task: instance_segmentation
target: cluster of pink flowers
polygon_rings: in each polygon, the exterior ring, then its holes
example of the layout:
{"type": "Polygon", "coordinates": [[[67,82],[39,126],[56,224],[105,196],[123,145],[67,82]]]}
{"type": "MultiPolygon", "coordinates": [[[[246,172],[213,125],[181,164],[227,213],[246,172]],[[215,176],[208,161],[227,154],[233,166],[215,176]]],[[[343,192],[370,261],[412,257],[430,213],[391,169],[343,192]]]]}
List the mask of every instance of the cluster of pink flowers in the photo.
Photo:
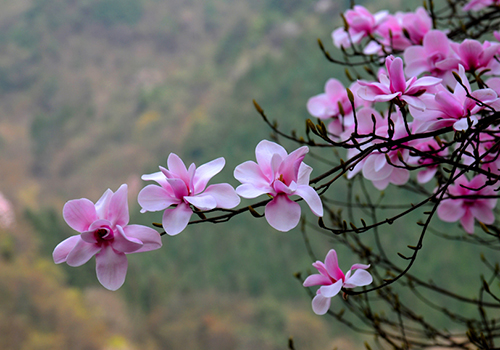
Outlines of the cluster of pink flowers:
{"type": "MultiPolygon", "coordinates": [[[[242,183],[236,190],[230,185],[226,183],[208,185],[209,180],[223,169],[226,161],[222,157],[197,167],[193,163],[187,168],[179,156],[173,153],[169,155],[167,162],[168,169],[161,166],[159,172],[143,175],[142,179],[146,181],[155,181],[159,185],[148,185],[139,192],[138,199],[142,212],[163,211],[162,224],[163,228],[168,235],[177,235],[186,228],[194,211],[205,211],[217,208],[232,209],[240,203],[240,197],[253,198],[267,193],[272,198],[265,208],[265,218],[272,227],[280,231],[289,231],[298,225],[301,215],[301,206],[289,197],[298,196],[304,200],[316,216],[323,216],[323,208],[319,194],[308,184],[312,168],[302,162],[309,148],[303,146],[289,154],[282,146],[263,139],[256,148],[257,163],[249,161],[237,166],[234,172],[234,177],[242,183]]],[[[160,248],[162,244],[160,236],[156,230],[140,225],[128,225],[127,185],[123,185],[114,193],[108,189],[96,204],[85,198],[68,201],[63,208],[63,217],[70,227],[80,233],[61,242],[54,250],[53,257],[56,263],[66,262],[69,266],[79,266],[89,261],[92,256],[96,255],[96,268],[98,280],[106,289],[117,290],[124,282],[127,269],[127,260],[125,254],[147,251],[160,248]]]]}
{"type": "MultiPolygon", "coordinates": [[[[416,179],[420,183],[430,183],[437,172],[441,160],[450,158],[454,150],[424,134],[451,128],[456,132],[464,132],[477,126],[481,119],[500,109],[500,33],[494,32],[495,41],[482,41],[467,39],[457,43],[449,39],[446,32],[432,28],[431,18],[423,8],[418,8],[415,12],[390,14],[386,10],[373,14],[361,5],[344,12],[345,25],[332,32],[334,45],[346,49],[354,45],[362,46],[364,54],[376,54],[385,56],[385,66],[378,71],[378,81],[358,80],[348,86],[356,98],[351,103],[341,82],[330,78],[325,87],[325,92],[310,98],[307,104],[308,111],[311,116],[330,121],[328,128],[332,140],[344,142],[349,145],[347,159],[357,159],[348,171],[348,179],[360,173],[378,189],[383,191],[389,184],[404,185],[409,181],[412,167],[418,169],[416,179]],[[415,134],[423,135],[412,141],[395,143],[393,147],[377,149],[376,145],[386,140],[399,140],[415,134]],[[384,113],[377,110],[384,101],[389,107],[384,113]],[[375,148],[370,153],[358,156],[370,147],[375,148]]],[[[486,179],[486,174],[481,177],[471,172],[463,175],[446,187],[435,189],[445,193],[437,215],[446,222],[460,221],[466,232],[474,232],[474,218],[486,225],[494,222],[492,211],[496,204],[492,187],[486,179]],[[480,177],[483,185],[477,186],[480,177]],[[473,188],[468,186],[469,178],[473,188]]],[[[481,169],[492,174],[500,174],[499,152],[495,144],[499,134],[498,127],[489,126],[479,132],[479,137],[470,141],[460,158],[462,164],[469,165],[479,162],[481,169]]],[[[463,11],[477,11],[489,6],[498,6],[498,1],[471,0],[464,6],[463,11]]]]}

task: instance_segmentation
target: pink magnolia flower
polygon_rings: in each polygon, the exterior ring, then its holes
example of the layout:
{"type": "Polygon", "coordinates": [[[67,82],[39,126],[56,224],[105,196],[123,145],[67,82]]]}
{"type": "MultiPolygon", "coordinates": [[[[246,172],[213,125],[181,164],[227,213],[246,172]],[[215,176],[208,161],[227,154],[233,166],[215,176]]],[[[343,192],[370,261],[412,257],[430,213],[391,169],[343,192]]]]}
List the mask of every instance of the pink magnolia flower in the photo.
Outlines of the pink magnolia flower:
{"type": "Polygon", "coordinates": [[[453,86],[456,82],[453,77],[451,70],[458,69],[458,65],[460,60],[451,48],[449,39],[444,32],[437,30],[431,30],[423,37],[422,46],[416,45],[408,47],[404,52],[405,72],[407,76],[417,76],[425,72],[427,72],[434,77],[443,78],[447,84],[453,86]]]}
{"type": "MultiPolygon", "coordinates": [[[[420,155],[410,156],[409,163],[421,166],[427,166],[418,172],[417,177],[417,181],[420,183],[426,183],[433,179],[437,171],[438,167],[437,161],[433,158],[418,154],[420,155]]],[[[436,157],[444,157],[448,155],[448,148],[441,149],[441,148],[437,141],[433,138],[423,139],[417,140],[410,142],[410,145],[419,151],[424,152],[436,157]]]]}
{"type": "Polygon", "coordinates": [[[487,74],[500,74],[500,64],[495,57],[499,53],[500,47],[500,43],[492,43],[488,41],[481,43],[479,41],[471,39],[465,39],[461,44],[452,42],[450,45],[460,59],[460,64],[464,66],[464,69],[468,72],[470,72],[481,69],[491,69],[487,74]]]}
{"type": "MultiPolygon", "coordinates": [[[[353,129],[354,122],[352,105],[348,98],[346,89],[341,82],[336,79],[330,78],[325,85],[325,92],[312,97],[307,101],[307,110],[311,115],[320,119],[331,120],[328,126],[328,131],[333,135],[337,137],[348,129],[353,129]]],[[[359,84],[355,82],[349,87],[353,93],[355,107],[371,104],[359,98],[356,93],[359,88],[359,84]]]]}
{"type": "Polygon", "coordinates": [[[339,267],[336,251],[332,249],[326,254],[325,263],[317,261],[311,265],[317,269],[320,274],[314,274],[307,277],[303,284],[304,287],[317,286],[321,286],[317,291],[315,296],[312,301],[312,307],[314,312],[319,315],[325,314],[330,309],[331,298],[338,294],[342,288],[353,288],[368,285],[372,283],[373,279],[369,272],[365,271],[371,265],[353,264],[351,268],[345,275],[339,267]]]}
{"type": "Polygon", "coordinates": [[[347,33],[343,27],[336,29],[332,34],[332,38],[336,47],[350,47],[352,43],[358,43],[365,37],[371,35],[378,25],[384,21],[389,11],[382,11],[372,14],[364,7],[356,4],[353,9],[347,10],[344,15],[346,21],[348,25],[348,29],[347,33]]]}
{"type": "Polygon", "coordinates": [[[402,59],[391,55],[386,58],[386,64],[387,74],[379,74],[379,82],[367,82],[359,80],[358,82],[362,87],[358,90],[358,94],[363,100],[374,102],[386,102],[394,99],[398,99],[419,110],[425,110],[425,105],[421,100],[421,96],[430,88],[440,83],[442,80],[434,77],[424,77],[419,79],[413,77],[406,81],[403,70],[403,63],[402,59]]]}
{"type": "Polygon", "coordinates": [[[128,225],[129,217],[127,198],[127,185],[123,184],[114,194],[109,188],[95,204],[85,198],[67,201],[63,209],[63,217],[69,226],[81,234],[70,237],[57,245],[53,252],[53,259],[56,264],[65,262],[71,266],[80,266],[88,261],[92,256],[96,255],[96,271],[99,282],[106,288],[110,290],[117,290],[124,282],[128,264],[125,254],[149,251],[157,249],[162,246],[160,235],[154,229],[140,225],[128,225]]]}
{"type": "Polygon", "coordinates": [[[288,196],[297,195],[304,199],[314,214],[319,217],[323,216],[323,208],[319,195],[309,184],[309,179],[312,168],[302,162],[309,149],[305,146],[301,147],[288,155],[283,147],[273,142],[263,140],[257,146],[255,151],[257,162],[249,161],[242,163],[235,168],[234,175],[236,179],[242,183],[235,191],[244,198],[254,198],[264,194],[269,194],[274,198],[265,206],[265,217],[269,224],[274,228],[285,233],[298,225],[300,219],[301,209],[299,204],[291,200],[288,196]]]}
{"type": "Polygon", "coordinates": [[[500,4],[500,0],[472,0],[463,6],[463,11],[478,11],[489,6],[493,5],[500,4]]]}
{"type": "Polygon", "coordinates": [[[210,210],[216,208],[232,209],[240,203],[240,199],[232,186],[226,183],[214,184],[206,187],[210,179],[222,170],[225,164],[225,158],[218,158],[197,168],[193,162],[187,170],[182,160],[172,152],[167,159],[168,170],[160,165],[160,172],[144,175],[140,178],[146,181],[154,180],[161,186],[149,185],[142,189],[138,196],[138,201],[142,208],[140,212],[164,210],[162,221],[163,228],[168,235],[176,235],[186,228],[193,213],[193,210],[190,205],[200,210],[210,210]],[[172,204],[175,208],[169,208],[172,204]]]}
{"type": "Polygon", "coordinates": [[[475,219],[486,224],[493,224],[495,220],[493,210],[497,203],[497,198],[489,198],[497,195],[492,186],[485,186],[486,178],[482,175],[477,175],[470,181],[463,175],[456,180],[454,184],[448,187],[448,197],[444,197],[437,209],[437,213],[440,219],[446,222],[454,222],[459,220],[466,232],[470,234],[474,233],[474,221],[475,219]]]}
{"type": "Polygon", "coordinates": [[[461,84],[457,82],[453,93],[441,86],[435,96],[429,95],[421,97],[427,107],[425,112],[410,107],[410,111],[415,120],[415,132],[433,131],[445,127],[452,126],[456,130],[467,130],[470,122],[473,126],[477,124],[479,118],[477,113],[484,109],[485,105],[479,105],[476,100],[480,101],[486,105],[496,108],[500,107],[500,100],[496,92],[489,88],[472,91],[470,84],[465,73],[464,67],[460,64],[458,73],[465,88],[461,84]],[[467,97],[467,91],[469,91],[471,96],[477,100],[467,97]]]}

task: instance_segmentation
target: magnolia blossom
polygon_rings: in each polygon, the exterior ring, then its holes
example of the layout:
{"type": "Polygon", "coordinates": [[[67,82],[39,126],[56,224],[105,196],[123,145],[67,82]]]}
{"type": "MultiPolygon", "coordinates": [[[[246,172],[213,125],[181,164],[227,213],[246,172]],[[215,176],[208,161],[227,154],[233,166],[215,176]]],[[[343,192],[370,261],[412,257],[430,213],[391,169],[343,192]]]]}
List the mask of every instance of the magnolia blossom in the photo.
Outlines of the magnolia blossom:
{"type": "Polygon", "coordinates": [[[285,233],[298,225],[300,219],[301,209],[299,204],[291,200],[288,196],[297,195],[304,199],[314,214],[319,217],[323,216],[323,208],[319,195],[309,184],[309,178],[313,168],[303,163],[303,159],[308,151],[308,147],[304,146],[288,154],[283,147],[273,142],[263,140],[257,146],[255,151],[257,162],[249,161],[242,163],[235,168],[234,175],[236,179],[242,183],[235,191],[244,198],[254,198],[264,194],[269,194],[274,198],[265,206],[265,217],[269,224],[274,228],[285,233]]]}
{"type": "Polygon", "coordinates": [[[63,209],[63,217],[69,226],[81,234],[70,237],[57,245],[53,252],[53,258],[56,264],[65,262],[71,266],[79,266],[87,262],[92,256],[96,255],[96,271],[99,282],[106,288],[110,290],[117,290],[124,282],[128,264],[125,254],[149,251],[160,248],[162,244],[160,235],[154,229],[140,225],[128,225],[129,217],[127,198],[127,185],[123,184],[114,194],[109,188],[95,204],[85,198],[67,201],[63,209]]]}
{"type": "Polygon", "coordinates": [[[429,157],[424,156],[428,154],[437,157],[444,157],[448,155],[448,148],[444,148],[438,144],[438,142],[433,138],[428,138],[426,139],[421,139],[410,142],[410,145],[416,149],[424,153],[424,155],[420,154],[410,157],[409,162],[410,164],[414,164],[420,166],[425,166],[417,175],[417,181],[420,183],[426,183],[433,179],[438,169],[438,163],[435,158],[429,157]]]}
{"type": "Polygon", "coordinates": [[[423,38],[422,45],[414,45],[407,48],[404,52],[405,72],[407,76],[417,76],[426,71],[435,77],[442,78],[446,84],[453,86],[456,82],[453,77],[451,70],[458,69],[458,65],[460,60],[457,54],[451,49],[450,42],[445,33],[439,30],[430,30],[423,38]]]}
{"type": "Polygon", "coordinates": [[[454,222],[459,220],[466,232],[470,234],[474,233],[474,223],[475,219],[485,224],[493,224],[495,220],[493,210],[497,203],[497,194],[492,186],[485,186],[486,180],[485,175],[477,175],[469,182],[464,174],[455,180],[454,184],[448,187],[448,197],[444,197],[437,209],[437,213],[440,219],[446,222],[454,222]]]}
{"type": "Polygon", "coordinates": [[[325,263],[317,261],[311,265],[317,269],[320,274],[314,274],[307,277],[303,284],[304,287],[317,286],[321,286],[317,291],[315,296],[312,301],[312,308],[315,313],[319,315],[325,314],[330,309],[331,298],[338,294],[342,288],[353,288],[368,285],[372,283],[373,279],[369,272],[365,271],[371,265],[356,264],[352,265],[350,270],[344,275],[338,265],[337,252],[332,248],[327,254],[325,259],[325,263]]]}
{"type": "Polygon", "coordinates": [[[463,6],[463,11],[478,11],[482,9],[492,5],[496,5],[500,4],[500,0],[472,0],[463,6]]]}
{"type": "Polygon", "coordinates": [[[364,7],[360,5],[355,5],[353,9],[348,10],[343,14],[348,26],[348,30],[347,33],[343,27],[336,29],[332,34],[332,38],[336,47],[350,47],[352,43],[359,43],[363,38],[372,34],[380,23],[384,21],[389,11],[382,11],[372,14],[364,7]]]}
{"type": "Polygon", "coordinates": [[[140,212],[164,210],[162,221],[163,228],[168,235],[176,235],[186,228],[193,213],[193,210],[190,205],[200,210],[208,210],[216,208],[232,209],[240,203],[240,199],[232,186],[226,183],[210,185],[206,187],[210,179],[222,170],[225,164],[224,158],[218,158],[197,168],[193,162],[187,169],[182,160],[172,152],[167,159],[168,170],[160,165],[160,172],[144,175],[140,178],[146,181],[154,180],[161,186],[149,185],[142,189],[138,196],[138,201],[142,208],[140,212]],[[172,204],[175,208],[169,208],[172,204]]]}
{"type": "Polygon", "coordinates": [[[481,69],[486,69],[490,70],[487,74],[496,74],[500,73],[500,64],[495,57],[499,53],[500,47],[500,43],[492,43],[488,41],[481,43],[478,40],[466,39],[461,44],[457,43],[451,42],[451,46],[460,59],[460,64],[463,65],[465,70],[469,72],[481,69]]]}
{"type": "Polygon", "coordinates": [[[358,82],[362,87],[358,90],[358,94],[363,100],[374,102],[385,102],[398,99],[419,110],[425,110],[425,105],[421,100],[421,96],[430,88],[440,83],[442,80],[434,77],[425,77],[418,79],[415,76],[408,80],[405,79],[403,68],[403,63],[402,59],[391,55],[386,58],[385,62],[387,71],[387,75],[383,73],[379,75],[379,82],[368,82],[359,80],[358,82]]]}
{"type": "Polygon", "coordinates": [[[421,97],[427,107],[425,112],[410,107],[410,111],[415,120],[415,132],[433,131],[443,127],[452,126],[456,130],[466,130],[471,126],[477,125],[478,117],[477,113],[482,110],[488,105],[494,108],[500,107],[500,100],[496,92],[489,88],[472,91],[470,84],[465,74],[464,66],[459,65],[459,74],[462,84],[457,82],[453,94],[441,86],[434,96],[430,95],[421,97]],[[467,97],[468,91],[474,99],[467,97]],[[475,100],[483,102],[479,105],[475,100]]]}

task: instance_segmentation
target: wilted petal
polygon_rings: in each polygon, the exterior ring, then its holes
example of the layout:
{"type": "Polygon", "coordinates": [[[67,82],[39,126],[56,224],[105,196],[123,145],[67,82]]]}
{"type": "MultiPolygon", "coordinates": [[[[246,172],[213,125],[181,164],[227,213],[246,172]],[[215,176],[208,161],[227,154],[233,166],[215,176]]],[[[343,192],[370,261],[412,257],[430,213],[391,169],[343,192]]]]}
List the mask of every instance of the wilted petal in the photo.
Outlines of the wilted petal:
{"type": "Polygon", "coordinates": [[[301,212],[300,205],[295,202],[290,200],[287,195],[277,195],[273,200],[266,205],[265,210],[265,215],[266,219],[270,225],[274,228],[279,231],[286,232],[297,226],[300,220],[300,214],[301,212]]]}
{"type": "Polygon", "coordinates": [[[66,261],[68,265],[74,267],[82,265],[91,259],[101,248],[99,245],[92,243],[88,243],[80,239],[75,245],[73,249],[69,253],[67,257],[66,261]]]}
{"type": "Polygon", "coordinates": [[[225,158],[221,157],[202,165],[196,169],[195,174],[193,179],[194,189],[195,194],[199,193],[204,190],[209,180],[214,176],[220,172],[223,168],[225,164],[225,158]]]}
{"type": "Polygon", "coordinates": [[[117,226],[115,232],[114,239],[111,245],[115,250],[121,252],[125,253],[129,253],[134,252],[142,248],[143,244],[141,241],[136,238],[132,237],[127,237],[124,232],[123,228],[121,226],[117,226]]]}
{"type": "Polygon", "coordinates": [[[163,227],[166,233],[170,235],[176,235],[185,229],[193,212],[189,206],[185,203],[180,203],[176,208],[172,209],[166,209],[163,215],[162,222],[163,227]]]}
{"type": "Polygon", "coordinates": [[[71,200],[66,203],[63,208],[63,215],[64,219],[70,227],[78,232],[85,232],[88,228],[97,218],[96,210],[94,204],[89,200],[85,198],[80,199],[71,200]]]}
{"type": "Polygon", "coordinates": [[[138,204],[142,207],[143,211],[158,211],[163,210],[167,208],[171,205],[180,203],[181,199],[172,197],[164,188],[156,185],[148,185],[139,192],[138,199],[138,204]]]}
{"type": "Polygon", "coordinates": [[[69,253],[71,252],[80,239],[80,235],[75,235],[66,239],[60,243],[56,246],[53,252],[53,258],[55,263],[57,264],[65,262],[69,253]]]}
{"type": "Polygon", "coordinates": [[[217,208],[231,209],[237,206],[241,202],[240,198],[233,187],[231,185],[224,183],[220,184],[216,184],[208,186],[208,188],[203,193],[211,196],[215,199],[217,208]]]}
{"type": "Polygon", "coordinates": [[[99,282],[107,289],[114,291],[121,287],[125,281],[128,264],[127,259],[124,253],[114,251],[110,245],[102,249],[96,256],[96,271],[99,282]]]}
{"type": "Polygon", "coordinates": [[[320,293],[313,298],[312,303],[312,308],[314,312],[318,315],[322,315],[326,314],[330,307],[331,299],[332,298],[327,298],[323,296],[320,293]]]}
{"type": "Polygon", "coordinates": [[[373,282],[373,278],[370,273],[364,270],[364,269],[360,269],[355,271],[353,275],[348,278],[349,279],[346,278],[344,285],[345,288],[354,288],[360,286],[365,286],[370,284],[373,282]]]}
{"type": "Polygon", "coordinates": [[[122,229],[127,237],[135,238],[143,243],[142,247],[133,253],[144,252],[159,249],[162,245],[161,237],[157,231],[149,227],[141,225],[128,225],[122,229]]]}

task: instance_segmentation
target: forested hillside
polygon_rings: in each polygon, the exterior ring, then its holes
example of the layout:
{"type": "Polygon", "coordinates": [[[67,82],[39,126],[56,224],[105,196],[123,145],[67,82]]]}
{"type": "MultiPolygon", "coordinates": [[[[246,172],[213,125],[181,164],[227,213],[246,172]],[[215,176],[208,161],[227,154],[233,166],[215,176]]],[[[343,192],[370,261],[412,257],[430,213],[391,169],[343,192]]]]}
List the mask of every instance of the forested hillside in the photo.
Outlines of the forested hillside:
{"type": "Polygon", "coordinates": [[[256,143],[270,134],[253,108],[252,99],[258,100],[273,119],[278,119],[287,128],[301,128],[307,113],[304,105],[308,97],[321,91],[324,83],[335,71],[317,48],[316,37],[326,39],[337,21],[339,8],[349,5],[326,0],[316,2],[264,0],[260,1],[198,0],[1,0],[0,5],[0,161],[1,165],[0,190],[12,205],[16,220],[0,230],[0,248],[3,256],[0,266],[0,348],[7,349],[282,349],[290,335],[309,349],[323,348],[340,335],[329,332],[322,320],[312,315],[306,295],[292,274],[310,266],[299,232],[284,234],[272,231],[262,222],[243,217],[221,226],[191,227],[178,237],[163,237],[164,248],[143,256],[130,256],[127,283],[118,293],[106,292],[96,281],[93,261],[79,268],[53,265],[51,254],[56,243],[73,234],[60,215],[63,204],[68,199],[84,197],[96,201],[106,188],[117,189],[121,183],[128,183],[131,221],[146,224],[160,220],[158,215],[139,214],[136,195],[145,184],[139,176],[156,171],[171,151],[199,165],[220,156],[226,157],[226,167],[217,179],[237,185],[231,174],[236,165],[253,157],[256,143]]]}

